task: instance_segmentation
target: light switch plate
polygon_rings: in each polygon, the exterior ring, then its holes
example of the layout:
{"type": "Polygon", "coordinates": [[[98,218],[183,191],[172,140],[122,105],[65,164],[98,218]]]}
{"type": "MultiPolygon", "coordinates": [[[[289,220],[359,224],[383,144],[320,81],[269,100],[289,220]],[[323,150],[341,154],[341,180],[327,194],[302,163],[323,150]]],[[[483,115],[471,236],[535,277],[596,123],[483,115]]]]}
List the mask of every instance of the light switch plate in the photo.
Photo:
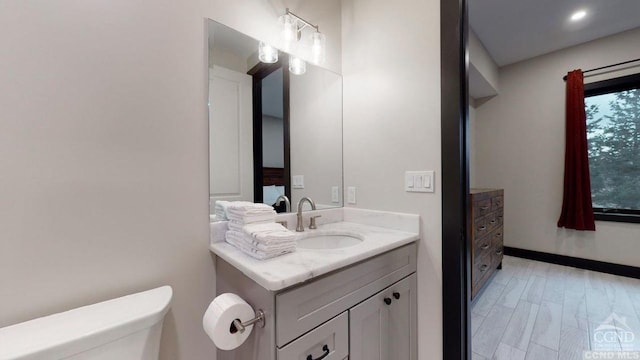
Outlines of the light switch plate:
{"type": "Polygon", "coordinates": [[[435,188],[434,184],[435,180],[435,171],[405,171],[405,192],[435,192],[435,188]]]}
{"type": "Polygon", "coordinates": [[[356,187],[349,187],[347,188],[348,196],[348,203],[351,204],[356,204],[356,187]]]}
{"type": "Polygon", "coordinates": [[[331,189],[331,201],[334,203],[339,203],[340,201],[340,196],[339,187],[337,186],[333,186],[331,189]]]}
{"type": "Polygon", "coordinates": [[[304,176],[302,175],[295,175],[293,176],[292,177],[292,188],[297,189],[304,189],[304,176]]]}

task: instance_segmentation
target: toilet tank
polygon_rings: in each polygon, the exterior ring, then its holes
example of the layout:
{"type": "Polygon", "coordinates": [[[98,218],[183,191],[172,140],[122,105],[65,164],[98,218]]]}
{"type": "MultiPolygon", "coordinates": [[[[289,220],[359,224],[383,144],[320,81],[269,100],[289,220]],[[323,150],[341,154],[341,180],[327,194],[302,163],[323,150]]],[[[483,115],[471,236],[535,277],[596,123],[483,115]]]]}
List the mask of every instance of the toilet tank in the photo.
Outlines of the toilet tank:
{"type": "Polygon", "coordinates": [[[154,289],[36,319],[0,329],[0,360],[56,360],[60,359],[81,360],[157,360],[164,316],[170,307],[172,296],[172,289],[169,285],[154,289]]]}

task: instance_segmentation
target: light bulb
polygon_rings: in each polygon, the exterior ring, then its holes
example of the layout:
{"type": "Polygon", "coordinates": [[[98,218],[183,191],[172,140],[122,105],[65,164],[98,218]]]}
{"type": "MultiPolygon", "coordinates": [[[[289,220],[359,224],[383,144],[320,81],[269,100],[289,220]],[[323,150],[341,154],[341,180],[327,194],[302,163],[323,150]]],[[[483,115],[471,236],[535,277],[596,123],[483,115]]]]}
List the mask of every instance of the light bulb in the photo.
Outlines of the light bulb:
{"type": "Polygon", "coordinates": [[[259,60],[264,63],[276,63],[278,60],[278,50],[267,43],[261,42],[259,44],[259,60]]]}
{"type": "Polygon", "coordinates": [[[306,71],[306,62],[299,58],[298,57],[290,56],[289,63],[289,70],[292,74],[297,75],[301,75],[305,73],[306,71]]]}
{"type": "Polygon", "coordinates": [[[311,34],[312,44],[312,61],[316,64],[320,65],[320,64],[324,63],[325,59],[326,38],[325,35],[319,32],[315,32],[311,34]]]}
{"type": "Polygon", "coordinates": [[[587,14],[588,13],[584,10],[581,10],[576,12],[569,18],[573,21],[578,21],[584,18],[587,14]]]}

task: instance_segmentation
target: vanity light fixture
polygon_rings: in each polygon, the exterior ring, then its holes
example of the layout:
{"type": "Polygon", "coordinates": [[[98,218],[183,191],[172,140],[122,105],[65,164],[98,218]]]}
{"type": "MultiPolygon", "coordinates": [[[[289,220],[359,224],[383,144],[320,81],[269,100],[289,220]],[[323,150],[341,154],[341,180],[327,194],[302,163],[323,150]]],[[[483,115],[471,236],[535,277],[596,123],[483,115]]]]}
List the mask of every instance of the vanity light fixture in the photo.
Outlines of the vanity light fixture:
{"type": "Polygon", "coordinates": [[[305,73],[306,71],[306,62],[303,60],[299,58],[292,55],[291,55],[289,59],[289,70],[292,74],[297,75],[301,75],[305,73]]]}
{"type": "Polygon", "coordinates": [[[259,60],[264,63],[276,63],[278,60],[278,50],[272,46],[264,42],[260,42],[259,45],[259,60]]]}
{"type": "Polygon", "coordinates": [[[325,61],[326,43],[326,36],[319,31],[319,25],[314,25],[293,13],[287,8],[285,14],[280,18],[283,25],[283,30],[284,50],[289,51],[293,46],[293,44],[301,39],[303,30],[306,28],[312,28],[314,30],[310,37],[311,43],[311,55],[312,61],[316,64],[321,64],[325,61]]]}
{"type": "Polygon", "coordinates": [[[312,43],[312,61],[316,64],[320,64],[324,63],[325,59],[325,49],[326,39],[325,35],[317,31],[311,35],[312,43]]]}
{"type": "Polygon", "coordinates": [[[588,13],[584,10],[579,10],[571,15],[570,19],[572,20],[570,21],[578,21],[584,18],[587,14],[588,13]]]}

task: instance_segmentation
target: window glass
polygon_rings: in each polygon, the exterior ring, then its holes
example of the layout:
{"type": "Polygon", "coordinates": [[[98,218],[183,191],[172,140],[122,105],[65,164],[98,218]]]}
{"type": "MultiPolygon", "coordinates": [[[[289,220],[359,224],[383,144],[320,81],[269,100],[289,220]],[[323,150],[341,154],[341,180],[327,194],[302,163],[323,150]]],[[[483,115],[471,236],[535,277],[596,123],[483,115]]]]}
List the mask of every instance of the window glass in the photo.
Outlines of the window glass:
{"type": "Polygon", "coordinates": [[[589,147],[588,151],[590,168],[593,205],[594,209],[617,209],[640,210],[640,89],[630,89],[585,97],[587,121],[587,134],[589,147]]]}

